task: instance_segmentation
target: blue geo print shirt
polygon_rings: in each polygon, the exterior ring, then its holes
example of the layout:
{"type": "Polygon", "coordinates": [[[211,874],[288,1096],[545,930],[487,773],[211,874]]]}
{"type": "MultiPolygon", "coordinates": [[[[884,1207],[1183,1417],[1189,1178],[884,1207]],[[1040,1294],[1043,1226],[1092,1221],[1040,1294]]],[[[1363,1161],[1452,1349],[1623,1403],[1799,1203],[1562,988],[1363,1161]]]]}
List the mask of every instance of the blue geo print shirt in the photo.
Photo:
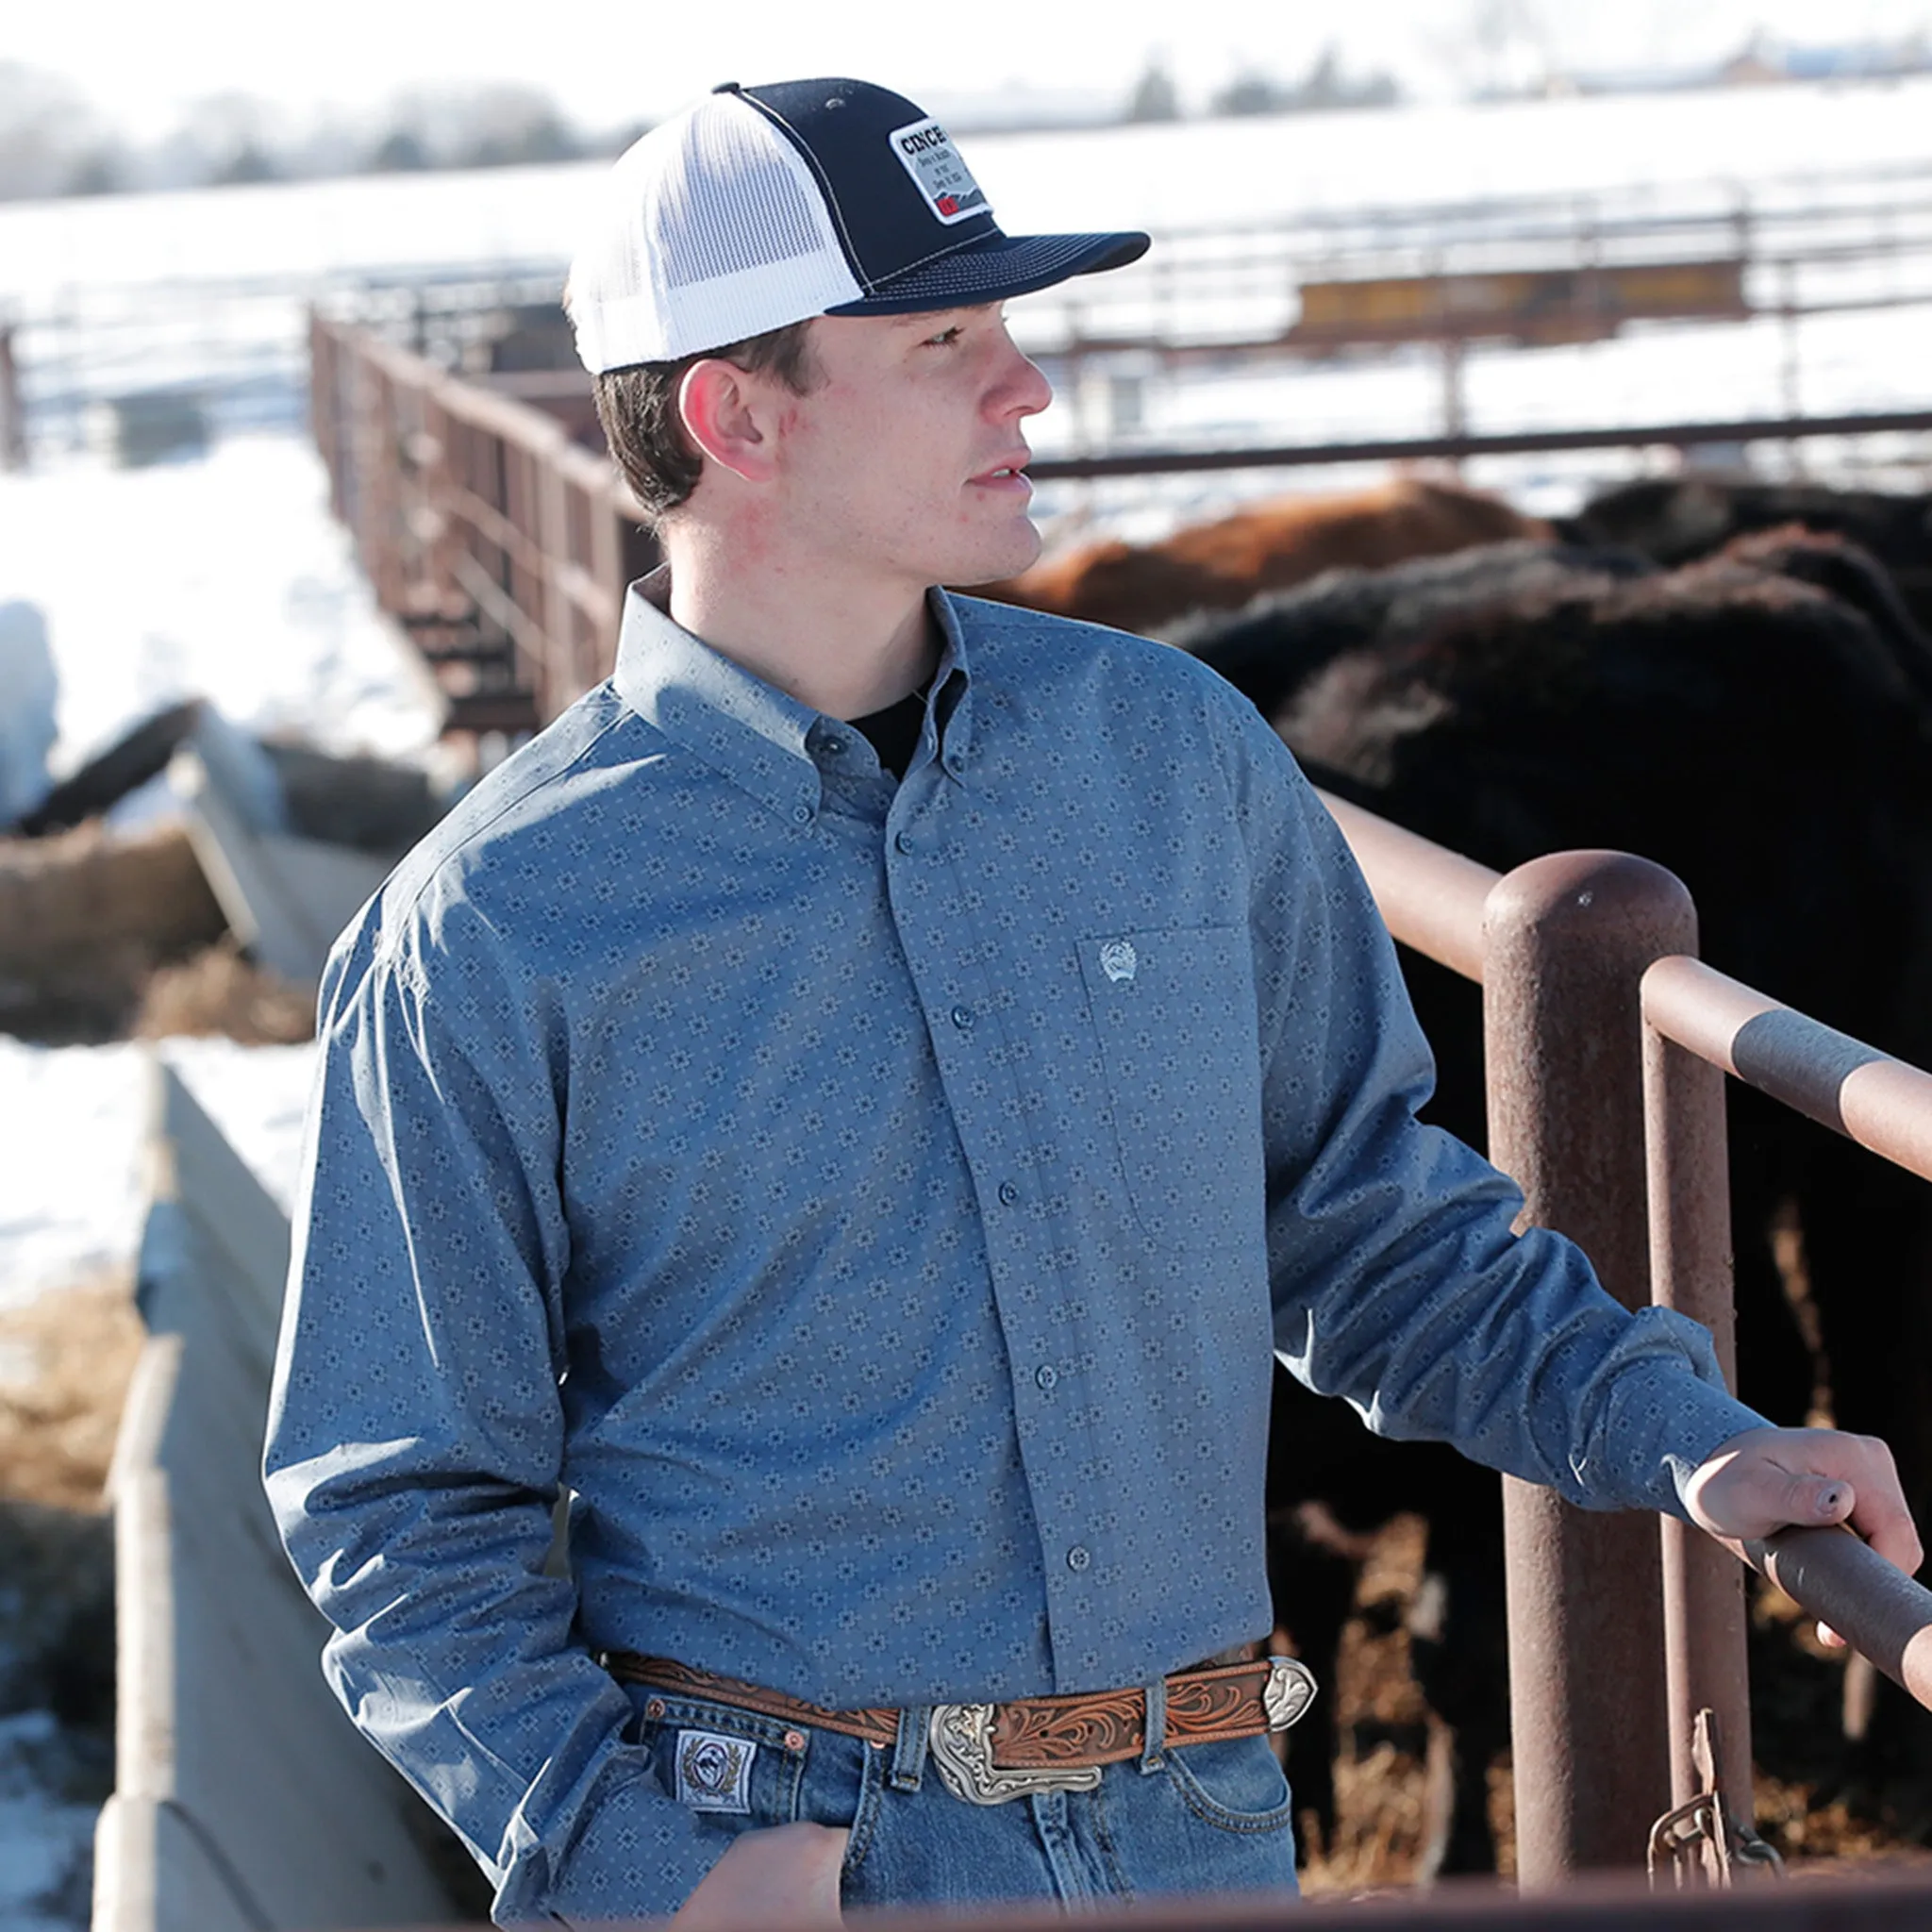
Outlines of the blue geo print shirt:
{"type": "Polygon", "coordinates": [[[267,1449],[268,1486],[293,1565],[335,1629],[325,1668],[358,1724],[456,1826],[493,1879],[504,1922],[628,1916],[675,1908],[729,1841],[656,1783],[596,1649],[661,1655],[832,1707],[909,1706],[1136,1686],[1269,1630],[1262,1487],[1273,1354],[1389,1435],[1436,1438],[1582,1503],[1677,1508],[1676,1474],[1758,1418],[1724,1394],[1705,1331],[1666,1312],[1625,1313],[1561,1238],[1511,1231],[1518,1192],[1469,1149],[1414,1120],[1433,1074],[1384,929],[1333,821],[1247,700],[1179,651],[1099,628],[934,591],[944,644],[919,749],[894,784],[861,734],[764,684],[671,623],[658,579],[632,589],[614,675],[476,786],[340,941],[323,985],[322,1049],[267,1449]],[[554,1503],[568,1495],[569,1577],[546,1571],[554,1503]]]}

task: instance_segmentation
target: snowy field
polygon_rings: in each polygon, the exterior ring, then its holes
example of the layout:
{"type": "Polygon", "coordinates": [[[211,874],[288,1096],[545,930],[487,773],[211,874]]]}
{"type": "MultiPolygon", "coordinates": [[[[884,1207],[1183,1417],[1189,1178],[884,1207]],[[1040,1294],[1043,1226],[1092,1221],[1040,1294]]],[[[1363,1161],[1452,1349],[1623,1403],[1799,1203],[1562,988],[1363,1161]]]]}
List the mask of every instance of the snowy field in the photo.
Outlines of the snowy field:
{"type": "MultiPolygon", "coordinates": [[[[186,695],[208,696],[232,722],[257,731],[302,734],[333,750],[433,759],[437,712],[427,676],[379,612],[326,508],[325,478],[314,452],[293,438],[253,438],[221,443],[202,461],[124,473],[83,459],[42,474],[0,477],[0,602],[27,601],[42,611],[59,680],[50,774],[58,778],[154,710],[186,695]]],[[[136,1194],[141,1047],[45,1049],[0,1039],[0,1116],[7,1143],[0,1196],[0,1308],[51,1283],[128,1257],[140,1209],[136,1194]]],[[[307,1049],[229,1049],[225,1042],[180,1042],[167,1049],[273,1190],[286,1198],[307,1049]]],[[[166,807],[158,786],[120,816],[138,817],[166,807]]]]}
{"type": "MultiPolygon", "coordinates": [[[[1821,175],[1932,165],[1932,75],[1879,86],[1784,88],[1466,106],[970,137],[961,144],[1002,221],[1011,231],[1134,225],[1158,230],[1285,219],[1319,211],[1440,206],[1483,198],[1617,191],[1668,205],[1689,192],[1708,198],[1740,183],[1787,196],[1821,175]]],[[[559,261],[570,253],[586,191],[603,162],[478,173],[386,176],[10,206],[0,209],[0,297],[32,308],[108,285],[346,274],[498,261],[559,261]]]]}
{"type": "MultiPolygon", "coordinates": [[[[124,473],[78,459],[45,474],[0,477],[0,603],[24,599],[42,610],[58,675],[58,739],[47,763],[58,777],[152,711],[185,695],[209,696],[233,723],[262,732],[298,732],[336,751],[433,758],[437,713],[427,676],[378,611],[326,507],[325,477],[312,450],[291,437],[225,441],[202,461],[124,473]]],[[[138,1226],[142,1053],[139,1045],[42,1049],[0,1038],[0,1118],[7,1141],[0,1191],[0,1308],[129,1258],[138,1226]]],[[[224,1041],[176,1041],[164,1049],[275,1194],[289,1198],[308,1048],[242,1049],[224,1041]]],[[[153,789],[125,817],[158,809],[153,789]]]]}
{"type": "MultiPolygon", "coordinates": [[[[433,758],[434,706],[424,675],[376,611],[328,514],[322,468],[299,436],[231,438],[196,461],[130,473],[81,454],[0,483],[0,603],[29,601],[42,612],[58,674],[54,776],[175,697],[201,693],[245,727],[303,731],[331,749],[433,758]]],[[[1009,227],[1182,226],[1502,194],[1634,189],[1660,203],[1829,170],[1932,166],[1932,78],[1880,88],[1743,92],[975,138],[967,151],[1009,227]]],[[[331,277],[450,263],[561,261],[592,166],[254,188],[0,208],[0,309],[30,317],[120,304],[138,315],[142,286],[192,303],[196,287],[266,277],[320,288],[331,277]]],[[[44,1051],[0,1038],[0,1311],[130,1261],[140,1225],[144,1048],[128,1045],[44,1051]]],[[[1483,426],[1767,413],[1779,408],[1784,368],[1774,327],[1651,332],[1614,345],[1471,358],[1469,414],[1483,426]]],[[[1131,401],[1149,441],[1192,442],[1422,433],[1435,426],[1439,375],[1421,354],[1372,365],[1198,371],[1187,380],[1152,375],[1131,401]]],[[[163,1049],[272,1193],[290,1199],[312,1050],[177,1041],[163,1049]]],[[[0,1926],[52,1932],[85,1923],[76,1905],[34,1906],[87,1838],[91,1816],[54,1798],[32,1768],[49,1748],[33,1713],[0,1724],[0,1926]]],[[[1809,411],[1926,406],[1925,310],[1838,319],[1807,330],[1802,404],[1809,411]]],[[[1041,509],[1058,525],[1126,510],[1142,532],[1243,494],[1350,481],[1329,472],[1177,478],[1157,490],[1042,489],[1041,509]]],[[[1527,459],[1471,475],[1537,510],[1570,508],[1608,459],[1527,459]]],[[[1074,405],[1062,402],[1035,439],[1042,450],[1072,441],[1074,405]]]]}

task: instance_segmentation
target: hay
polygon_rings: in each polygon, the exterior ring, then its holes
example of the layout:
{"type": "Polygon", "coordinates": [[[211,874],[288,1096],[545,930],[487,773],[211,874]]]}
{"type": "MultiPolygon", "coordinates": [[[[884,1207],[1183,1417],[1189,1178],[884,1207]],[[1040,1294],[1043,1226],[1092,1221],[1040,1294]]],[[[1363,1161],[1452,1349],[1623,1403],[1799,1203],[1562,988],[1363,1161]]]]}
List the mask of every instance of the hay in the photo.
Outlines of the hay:
{"type": "Polygon", "coordinates": [[[147,983],[158,967],[175,962],[215,942],[226,925],[183,827],[169,824],[123,839],[92,823],[45,840],[0,839],[0,1029],[43,1044],[95,1043],[126,1037],[147,983]]]}
{"type": "Polygon", "coordinates": [[[127,1385],[145,1337],[127,1279],[109,1274],[44,1292],[23,1307],[0,1311],[0,1499],[75,1511],[98,1512],[105,1507],[104,1488],[127,1385]]]}
{"type": "MultiPolygon", "coordinates": [[[[22,1307],[0,1311],[0,1714],[47,1708],[69,1729],[105,1739],[113,1708],[113,1542],[103,1493],[126,1390],[145,1336],[126,1278],[105,1276],[43,1294],[22,1307]]],[[[79,1752],[91,1766],[95,1753],[79,1752]]]]}
{"type": "Polygon", "coordinates": [[[310,995],[284,978],[245,959],[231,935],[182,963],[157,969],[147,980],[131,1027],[136,1038],[155,1039],[172,1036],[225,1036],[246,1045],[293,1044],[312,1040],[314,1003],[310,995]]]}
{"type": "Polygon", "coordinates": [[[0,960],[18,971],[55,955],[135,941],[159,958],[178,958],[215,940],[225,924],[183,825],[166,824],[125,837],[109,833],[96,821],[70,831],[40,840],[0,839],[0,960]]]}

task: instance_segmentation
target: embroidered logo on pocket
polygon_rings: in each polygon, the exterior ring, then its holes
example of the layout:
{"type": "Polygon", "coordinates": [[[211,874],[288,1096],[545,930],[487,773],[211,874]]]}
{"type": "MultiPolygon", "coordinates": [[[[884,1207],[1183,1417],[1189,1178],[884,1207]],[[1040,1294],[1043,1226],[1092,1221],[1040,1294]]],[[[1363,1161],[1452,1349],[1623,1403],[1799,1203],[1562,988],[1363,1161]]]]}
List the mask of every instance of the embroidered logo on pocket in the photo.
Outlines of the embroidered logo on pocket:
{"type": "Polygon", "coordinates": [[[677,1799],[692,1810],[727,1813],[749,1813],[749,1776],[758,1746],[754,1742],[700,1731],[680,1731],[675,1754],[677,1799]]]}
{"type": "Polygon", "coordinates": [[[1133,981],[1137,971],[1138,958],[1132,942],[1124,939],[1105,941],[1100,947],[1099,958],[1102,969],[1110,982],[1133,981]]]}

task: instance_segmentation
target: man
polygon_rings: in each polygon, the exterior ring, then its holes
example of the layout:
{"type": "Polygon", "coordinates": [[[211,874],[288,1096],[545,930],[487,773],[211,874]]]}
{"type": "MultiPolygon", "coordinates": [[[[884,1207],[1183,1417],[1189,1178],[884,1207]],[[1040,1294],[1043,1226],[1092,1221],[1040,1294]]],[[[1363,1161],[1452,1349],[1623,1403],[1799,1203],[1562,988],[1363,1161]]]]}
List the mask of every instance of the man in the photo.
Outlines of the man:
{"type": "Polygon", "coordinates": [[[631,591],[615,676],[490,776],[408,861],[337,948],[324,990],[324,1053],[266,1470],[291,1559],[338,1630],[326,1668],[359,1724],[453,1822],[495,1880],[500,1921],[575,1924],[682,1907],[687,1923],[824,1923],[848,1906],[1292,1886],[1288,1795],[1266,1736],[1307,1703],[1296,1667],[1252,1656],[1270,1621],[1261,1547],[1270,1352],[1391,1434],[1437,1437],[1585,1503],[1673,1508],[1734,1536],[1847,1516],[1901,1563],[1920,1553],[1882,1445],[1769,1426],[1724,1392],[1704,1332],[1665,1312],[1624,1313],[1559,1237],[1510,1232],[1520,1197],[1476,1156],[1413,1119],[1431,1076],[1385,934],[1333,824],[1252,708],[1179,652],[935,590],[1009,575],[1033,559],[1024,426],[1050,391],[1006,333],[1002,299],[1139,256],[1142,235],[1006,238],[942,129],[900,96],[845,79],[720,91],[625,156],[573,274],[570,305],[614,450],[658,525],[669,568],[631,591]],[[553,1503],[569,1492],[569,1577],[546,1562],[553,1503]]]}

